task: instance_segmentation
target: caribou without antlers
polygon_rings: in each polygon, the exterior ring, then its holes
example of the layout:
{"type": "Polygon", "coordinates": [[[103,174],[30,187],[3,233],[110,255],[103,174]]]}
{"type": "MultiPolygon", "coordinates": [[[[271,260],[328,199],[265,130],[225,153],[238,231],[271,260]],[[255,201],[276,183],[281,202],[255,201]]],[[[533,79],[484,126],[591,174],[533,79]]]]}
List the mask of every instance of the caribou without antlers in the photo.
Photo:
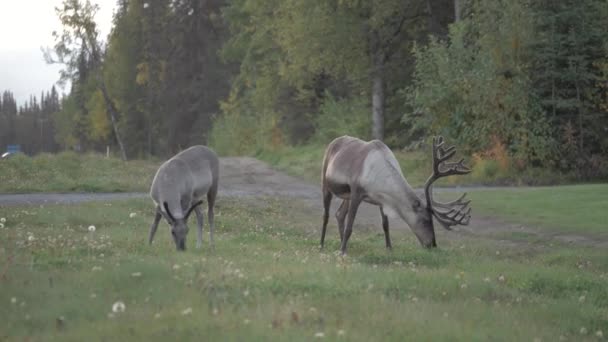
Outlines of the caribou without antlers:
{"type": "Polygon", "coordinates": [[[456,200],[446,203],[438,202],[432,199],[432,185],[437,179],[452,175],[461,175],[469,173],[470,169],[463,164],[464,160],[457,162],[446,162],[456,153],[455,146],[445,147],[443,137],[433,138],[433,172],[425,184],[425,193],[426,201],[424,205],[404,177],[400,167],[392,151],[381,141],[375,140],[368,142],[348,136],[342,136],[331,142],[325,152],[322,173],[322,187],[324,210],[321,237],[321,248],[323,248],[331,201],[334,195],[343,200],[336,214],[341,241],[341,252],[345,254],[348,240],[351,236],[353,223],[359,206],[362,201],[379,206],[385,235],[386,248],[391,248],[388,217],[385,212],[392,217],[399,217],[407,223],[423,246],[430,248],[436,245],[432,215],[448,230],[455,225],[465,225],[469,223],[471,210],[469,206],[470,200],[464,200],[466,193],[456,200]]]}
{"type": "Polygon", "coordinates": [[[210,149],[204,146],[198,145],[189,148],[179,153],[161,165],[155,176],[151,187],[150,194],[156,205],[156,214],[150,230],[149,245],[153,240],[160,220],[163,216],[171,226],[172,236],[178,250],[186,250],[186,237],[188,232],[187,221],[190,214],[194,210],[196,214],[198,223],[197,248],[202,246],[203,215],[199,206],[206,195],[208,204],[208,219],[211,245],[213,248],[214,214],[214,205],[217,193],[219,174],[219,161],[217,155],[210,149]]]}

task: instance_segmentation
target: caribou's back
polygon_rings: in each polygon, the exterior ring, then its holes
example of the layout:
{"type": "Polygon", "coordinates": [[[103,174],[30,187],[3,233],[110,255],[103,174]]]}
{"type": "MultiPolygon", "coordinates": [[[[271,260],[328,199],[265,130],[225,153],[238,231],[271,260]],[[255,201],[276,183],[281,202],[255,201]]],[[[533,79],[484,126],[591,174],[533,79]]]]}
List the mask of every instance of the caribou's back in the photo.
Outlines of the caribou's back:
{"type": "Polygon", "coordinates": [[[329,144],[325,154],[323,170],[323,182],[327,182],[331,184],[352,184],[356,182],[364,186],[367,181],[377,181],[379,176],[395,173],[402,177],[401,170],[397,161],[392,152],[385,144],[378,140],[374,140],[367,142],[360,139],[348,136],[342,136],[334,140],[329,144]]]}

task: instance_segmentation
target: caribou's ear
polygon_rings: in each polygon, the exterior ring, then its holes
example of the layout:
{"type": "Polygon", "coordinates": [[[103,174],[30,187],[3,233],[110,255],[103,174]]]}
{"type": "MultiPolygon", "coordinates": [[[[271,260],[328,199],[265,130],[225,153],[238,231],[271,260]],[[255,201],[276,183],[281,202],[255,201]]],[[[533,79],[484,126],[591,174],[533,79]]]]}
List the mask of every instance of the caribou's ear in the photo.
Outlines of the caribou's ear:
{"type": "MultiPolygon", "coordinates": [[[[163,202],[163,205],[165,209],[166,213],[168,216],[168,218],[166,217],[170,224],[172,224],[176,221],[175,220],[169,209],[167,202],[163,202]]],[[[162,211],[161,212],[162,214],[162,211]]]]}
{"type": "Polygon", "coordinates": [[[191,207],[186,214],[185,219],[187,220],[191,213],[197,206],[202,204],[204,202],[201,200],[197,202],[191,206],[191,207]]]}

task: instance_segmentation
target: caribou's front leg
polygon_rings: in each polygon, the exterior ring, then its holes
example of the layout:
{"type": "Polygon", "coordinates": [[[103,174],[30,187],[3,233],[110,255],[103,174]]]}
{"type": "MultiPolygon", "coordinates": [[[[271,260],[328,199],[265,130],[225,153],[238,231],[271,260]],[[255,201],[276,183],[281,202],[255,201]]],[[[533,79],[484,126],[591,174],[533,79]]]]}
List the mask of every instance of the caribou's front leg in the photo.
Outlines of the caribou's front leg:
{"type": "Polygon", "coordinates": [[[158,207],[157,206],[155,215],[154,220],[151,226],[149,236],[149,245],[151,245],[155,234],[159,223],[162,217],[160,207],[158,207]]]}
{"type": "Polygon", "coordinates": [[[341,251],[342,255],[346,254],[346,249],[347,243],[352,233],[352,228],[357,211],[359,206],[362,201],[362,196],[358,193],[359,191],[355,190],[351,191],[350,202],[348,207],[347,220],[346,226],[344,230],[344,234],[342,243],[341,247],[341,251]]]}
{"type": "Polygon", "coordinates": [[[382,220],[382,226],[384,231],[386,244],[386,248],[391,249],[392,249],[392,246],[389,233],[389,223],[388,218],[383,211],[382,207],[380,207],[380,209],[382,220]]]}
{"type": "Polygon", "coordinates": [[[197,225],[197,237],[196,248],[200,248],[202,247],[203,237],[203,232],[204,218],[200,206],[196,206],[194,210],[196,215],[198,227],[197,225]]]}

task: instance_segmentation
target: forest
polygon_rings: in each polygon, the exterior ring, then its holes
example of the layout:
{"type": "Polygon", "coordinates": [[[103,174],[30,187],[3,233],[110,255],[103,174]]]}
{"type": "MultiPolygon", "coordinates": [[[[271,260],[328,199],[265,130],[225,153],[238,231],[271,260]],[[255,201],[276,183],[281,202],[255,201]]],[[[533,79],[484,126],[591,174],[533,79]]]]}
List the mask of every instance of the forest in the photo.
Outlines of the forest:
{"type": "Polygon", "coordinates": [[[18,143],[28,155],[65,150],[105,152],[107,146],[124,160],[168,156],[193,144],[209,144],[223,155],[245,155],[287,146],[324,144],[343,134],[384,140],[393,149],[416,149],[427,145],[433,135],[442,134],[476,160],[496,160],[520,170],[537,167],[575,173],[582,180],[607,176],[608,161],[608,2],[601,0],[532,1],[528,0],[382,0],[374,1],[348,0],[118,0],[110,36],[101,37],[94,19],[98,6],[87,0],[66,0],[55,10],[64,30],[52,33],[57,44],[43,52],[47,62],[63,64],[60,83],[69,85],[62,97],[54,87],[18,107],[9,88],[3,91],[0,101],[0,149],[18,143]]]}

